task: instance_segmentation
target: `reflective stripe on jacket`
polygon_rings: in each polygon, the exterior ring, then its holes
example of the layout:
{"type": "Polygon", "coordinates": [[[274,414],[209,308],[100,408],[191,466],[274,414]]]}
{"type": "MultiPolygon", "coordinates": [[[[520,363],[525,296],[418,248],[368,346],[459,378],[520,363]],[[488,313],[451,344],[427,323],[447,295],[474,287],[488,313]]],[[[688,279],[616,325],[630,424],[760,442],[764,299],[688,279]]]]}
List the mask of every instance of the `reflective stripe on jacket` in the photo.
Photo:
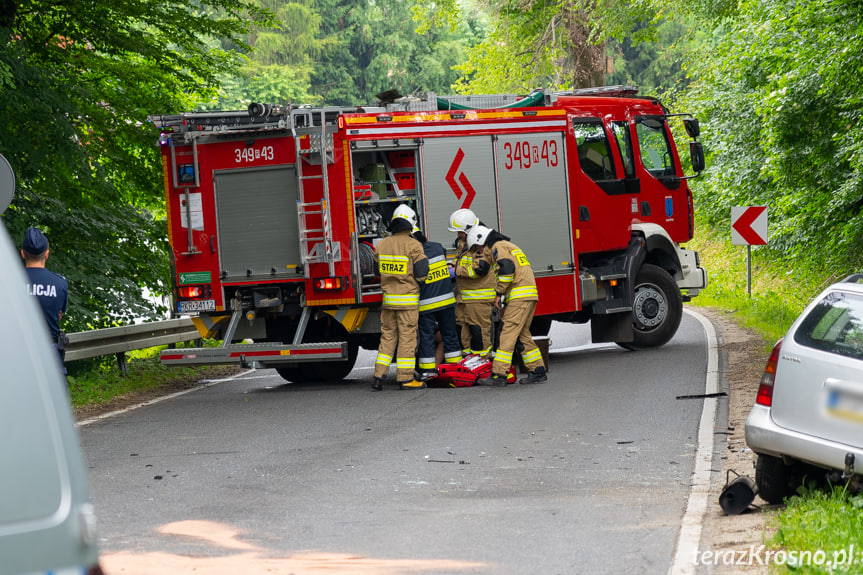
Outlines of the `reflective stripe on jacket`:
{"type": "Polygon", "coordinates": [[[381,277],[381,289],[383,293],[383,307],[391,309],[418,309],[420,294],[419,286],[425,279],[428,273],[428,260],[425,255],[421,244],[410,235],[410,229],[397,232],[392,235],[381,240],[376,246],[375,257],[381,277]]]}
{"type": "MultiPolygon", "coordinates": [[[[497,278],[496,293],[506,297],[507,301],[518,299],[525,301],[539,301],[535,278],[529,262],[523,251],[510,241],[501,239],[493,243],[490,250],[496,265],[497,278]]],[[[488,246],[485,251],[489,251],[488,246]]]]}
{"type": "MultiPolygon", "coordinates": [[[[458,301],[462,303],[493,301],[495,297],[495,274],[491,272],[494,264],[490,254],[481,255],[470,251],[466,251],[458,256],[455,269],[456,285],[458,292],[458,301]]],[[[459,244],[459,250],[463,249],[463,244],[459,244]]]]}
{"type": "Polygon", "coordinates": [[[446,260],[446,251],[440,243],[427,241],[421,245],[429,263],[429,273],[424,282],[419,285],[420,292],[419,307],[420,313],[429,312],[456,305],[456,301],[452,282],[446,260]]]}

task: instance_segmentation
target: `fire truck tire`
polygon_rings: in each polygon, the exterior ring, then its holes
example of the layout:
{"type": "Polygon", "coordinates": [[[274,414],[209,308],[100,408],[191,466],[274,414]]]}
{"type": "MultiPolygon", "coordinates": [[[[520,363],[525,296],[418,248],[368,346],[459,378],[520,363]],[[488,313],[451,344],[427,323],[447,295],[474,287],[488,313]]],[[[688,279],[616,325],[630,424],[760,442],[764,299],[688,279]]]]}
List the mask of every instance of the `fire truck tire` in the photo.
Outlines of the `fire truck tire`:
{"type": "Polygon", "coordinates": [[[358,350],[357,346],[349,344],[349,358],[345,361],[335,362],[331,361],[325,362],[313,362],[295,366],[277,367],[276,370],[282,378],[288,381],[296,383],[338,381],[344,379],[352,370],[356,361],[358,350]]]}
{"type": "Polygon", "coordinates": [[[674,336],[679,326],[682,315],[682,299],[679,289],[670,274],[658,266],[645,263],[638,272],[633,293],[633,316],[634,338],[633,342],[617,342],[621,347],[634,350],[644,349],[662,346],[674,336]]]}
{"type": "Polygon", "coordinates": [[[276,370],[281,377],[287,381],[297,383],[304,383],[309,381],[304,375],[302,366],[289,366],[285,367],[277,367],[276,370]]]}
{"type": "Polygon", "coordinates": [[[547,336],[549,333],[551,328],[552,320],[550,316],[539,316],[533,318],[530,328],[531,335],[536,336],[547,336]]]}
{"type": "MultiPolygon", "coordinates": [[[[348,341],[348,358],[344,361],[325,361],[304,363],[299,365],[290,365],[276,368],[278,373],[283,379],[296,383],[319,382],[329,382],[342,380],[352,371],[357,358],[359,345],[353,341],[348,341]]],[[[307,328],[303,343],[319,343],[333,341],[346,341],[348,335],[342,324],[329,318],[310,322],[307,328]]]]}

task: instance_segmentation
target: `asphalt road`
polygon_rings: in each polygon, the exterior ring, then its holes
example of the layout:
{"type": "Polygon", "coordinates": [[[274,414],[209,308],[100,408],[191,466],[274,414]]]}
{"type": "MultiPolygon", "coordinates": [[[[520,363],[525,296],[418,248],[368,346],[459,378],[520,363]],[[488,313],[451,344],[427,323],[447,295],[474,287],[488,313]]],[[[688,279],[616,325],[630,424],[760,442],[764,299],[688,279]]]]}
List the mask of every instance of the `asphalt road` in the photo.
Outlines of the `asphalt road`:
{"type": "Polygon", "coordinates": [[[288,385],[272,370],[260,370],[80,428],[89,467],[102,540],[103,561],[108,573],[383,573],[608,574],[667,573],[688,494],[702,400],[676,397],[705,393],[706,337],[699,322],[685,314],[679,333],[668,345],[652,351],[630,352],[611,344],[590,345],[586,327],[553,324],[549,382],[543,385],[400,391],[390,384],[380,394],[368,391],[374,354],[363,352],[353,373],[344,382],[322,385],[288,385]]]}

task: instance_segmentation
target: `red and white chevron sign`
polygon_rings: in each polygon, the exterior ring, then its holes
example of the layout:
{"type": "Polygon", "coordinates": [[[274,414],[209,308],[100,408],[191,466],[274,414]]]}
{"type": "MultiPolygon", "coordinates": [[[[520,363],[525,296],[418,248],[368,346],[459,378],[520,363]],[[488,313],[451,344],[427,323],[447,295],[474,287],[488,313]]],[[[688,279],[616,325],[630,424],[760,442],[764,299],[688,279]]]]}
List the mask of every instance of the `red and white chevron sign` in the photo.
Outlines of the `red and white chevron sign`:
{"type": "Polygon", "coordinates": [[[762,245],[767,244],[768,232],[768,225],[767,206],[747,206],[742,207],[731,207],[731,223],[732,245],[762,245]]]}

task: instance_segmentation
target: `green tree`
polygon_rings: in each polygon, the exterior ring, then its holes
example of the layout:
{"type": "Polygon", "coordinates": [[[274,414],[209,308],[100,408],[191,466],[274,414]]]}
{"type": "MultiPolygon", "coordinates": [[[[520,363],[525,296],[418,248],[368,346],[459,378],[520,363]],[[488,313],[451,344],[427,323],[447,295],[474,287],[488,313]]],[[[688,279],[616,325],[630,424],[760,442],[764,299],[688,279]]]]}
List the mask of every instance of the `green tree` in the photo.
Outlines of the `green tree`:
{"type": "MultiPolygon", "coordinates": [[[[217,98],[201,104],[201,109],[242,109],[252,102],[279,103],[316,103],[317,98],[310,93],[312,71],[328,40],[320,37],[321,17],[312,2],[283,2],[276,0],[256,0],[259,5],[272,13],[275,20],[270,25],[253,29],[247,34],[247,43],[250,48],[238,73],[222,75],[217,98]]],[[[225,48],[240,48],[225,41],[225,48]]]]}
{"type": "Polygon", "coordinates": [[[737,17],[725,19],[716,27],[708,48],[711,58],[699,58],[695,80],[687,99],[705,122],[704,134],[710,150],[709,177],[702,185],[700,206],[707,222],[722,228],[728,227],[729,208],[734,205],[764,204],[770,207],[770,245],[777,253],[811,264],[833,266],[840,275],[863,264],[859,249],[863,227],[863,147],[859,136],[863,96],[863,35],[863,17],[856,2],[845,0],[830,1],[752,0],[741,3],[737,17]]]}
{"type": "Polygon", "coordinates": [[[376,94],[393,89],[404,95],[429,90],[439,93],[450,93],[450,87],[459,77],[453,67],[463,61],[466,48],[476,42],[477,26],[471,17],[453,29],[430,29],[421,34],[415,33],[409,0],[371,0],[366,3],[358,3],[348,0],[319,0],[318,5],[322,17],[321,34],[326,38],[324,52],[313,73],[312,90],[328,104],[349,105],[374,103],[376,94]]]}
{"type": "MultiPolygon", "coordinates": [[[[607,79],[607,42],[611,39],[622,39],[633,32],[640,21],[650,23],[636,36],[649,38],[653,32],[652,23],[656,17],[656,9],[651,3],[625,0],[509,0],[502,3],[476,2],[489,18],[489,32],[484,42],[470,50],[467,62],[458,68],[464,75],[459,84],[459,92],[466,93],[524,91],[537,87],[576,88],[604,85],[607,79]]],[[[461,0],[414,0],[413,12],[421,30],[454,24],[463,8],[461,0]]]]}
{"type": "Polygon", "coordinates": [[[157,132],[145,122],[148,114],[186,110],[214,92],[219,74],[238,65],[236,52],[212,47],[223,37],[242,47],[251,25],[268,23],[269,16],[248,0],[204,0],[167,3],[138,0],[69,1],[25,0],[1,4],[0,21],[0,152],[8,158],[17,176],[16,197],[2,218],[16,242],[30,224],[43,227],[52,243],[51,267],[68,278],[72,287],[66,328],[72,330],[111,325],[142,316],[154,316],[159,311],[141,295],[144,287],[157,294],[167,292],[169,258],[163,211],[161,162],[156,144],[157,132]]]}
{"type": "MultiPolygon", "coordinates": [[[[609,43],[609,57],[613,58],[614,63],[608,77],[608,83],[612,85],[623,84],[632,84],[638,86],[641,94],[659,96],[682,92],[690,81],[687,72],[690,55],[699,47],[701,35],[698,28],[682,20],[663,20],[657,24],[654,39],[637,40],[637,34],[627,36],[621,41],[613,41],[609,43]]],[[[635,31],[645,30],[646,25],[638,24],[635,31]]]]}

